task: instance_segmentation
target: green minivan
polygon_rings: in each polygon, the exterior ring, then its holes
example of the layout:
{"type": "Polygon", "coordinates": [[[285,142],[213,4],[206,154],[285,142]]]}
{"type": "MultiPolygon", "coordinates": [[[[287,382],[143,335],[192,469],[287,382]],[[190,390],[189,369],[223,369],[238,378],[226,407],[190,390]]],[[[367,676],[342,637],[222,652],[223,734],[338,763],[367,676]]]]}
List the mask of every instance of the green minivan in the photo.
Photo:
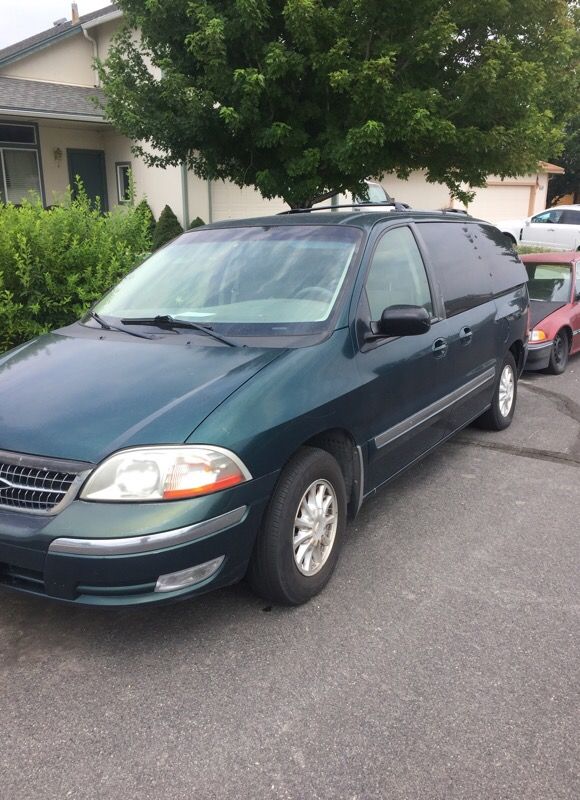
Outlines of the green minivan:
{"type": "Polygon", "coordinates": [[[0,357],[0,586],[78,604],[113,606],[175,601],[247,578],[257,593],[275,603],[301,604],[323,589],[335,568],[349,518],[355,517],[363,500],[471,421],[496,431],[509,425],[514,414],[518,378],[525,360],[528,331],[527,272],[503,235],[491,225],[460,214],[413,212],[399,207],[382,211],[320,210],[213,224],[185,233],[148,259],[113,289],[80,321],[28,342],[0,357]]]}

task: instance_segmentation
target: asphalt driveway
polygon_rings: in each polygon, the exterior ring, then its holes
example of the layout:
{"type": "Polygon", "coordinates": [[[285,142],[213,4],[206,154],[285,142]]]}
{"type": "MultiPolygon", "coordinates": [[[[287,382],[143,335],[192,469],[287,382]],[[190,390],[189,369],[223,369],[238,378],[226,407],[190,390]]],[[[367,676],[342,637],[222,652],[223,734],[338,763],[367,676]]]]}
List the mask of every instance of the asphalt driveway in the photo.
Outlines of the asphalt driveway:
{"type": "Polygon", "coordinates": [[[0,796],[9,800],[92,800],[318,798],[326,800],[437,798],[549,800],[580,797],[579,708],[580,359],[576,357],[564,377],[524,376],[516,419],[508,431],[494,435],[470,428],[365,505],[351,530],[335,577],[322,596],[300,609],[270,609],[241,585],[185,604],[155,610],[102,612],[65,607],[6,593],[0,594],[0,796]]]}

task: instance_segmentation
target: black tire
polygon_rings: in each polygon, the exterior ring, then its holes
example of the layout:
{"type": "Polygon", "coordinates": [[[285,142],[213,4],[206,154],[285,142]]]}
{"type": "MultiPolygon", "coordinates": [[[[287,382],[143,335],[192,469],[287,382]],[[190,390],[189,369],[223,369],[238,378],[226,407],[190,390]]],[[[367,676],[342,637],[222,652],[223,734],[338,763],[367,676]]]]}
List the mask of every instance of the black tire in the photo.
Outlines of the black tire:
{"type": "Polygon", "coordinates": [[[565,330],[561,330],[555,335],[550,354],[550,360],[546,372],[556,375],[559,375],[565,372],[568,363],[570,347],[570,340],[565,330]]]}
{"type": "Polygon", "coordinates": [[[506,355],[499,373],[492,400],[491,406],[476,422],[477,426],[487,430],[500,431],[506,429],[511,424],[515,410],[517,398],[517,382],[518,374],[515,359],[510,351],[506,355]],[[503,414],[501,406],[502,379],[505,370],[511,370],[513,385],[513,396],[510,408],[508,414],[503,414]]]}
{"type": "Polygon", "coordinates": [[[505,232],[504,231],[504,236],[507,238],[510,243],[514,248],[517,247],[518,243],[514,236],[509,233],[505,232]]]}
{"type": "Polygon", "coordinates": [[[330,578],[337,562],[346,524],[347,503],[344,479],[337,461],[327,452],[317,448],[303,447],[289,462],[281,473],[263,520],[257,539],[247,575],[250,585],[257,594],[274,603],[286,605],[299,605],[306,602],[322,590],[330,578]],[[294,522],[303,498],[309,487],[319,480],[331,485],[335,495],[337,522],[334,540],[326,558],[319,571],[311,575],[302,574],[297,565],[294,553],[294,522]]]}

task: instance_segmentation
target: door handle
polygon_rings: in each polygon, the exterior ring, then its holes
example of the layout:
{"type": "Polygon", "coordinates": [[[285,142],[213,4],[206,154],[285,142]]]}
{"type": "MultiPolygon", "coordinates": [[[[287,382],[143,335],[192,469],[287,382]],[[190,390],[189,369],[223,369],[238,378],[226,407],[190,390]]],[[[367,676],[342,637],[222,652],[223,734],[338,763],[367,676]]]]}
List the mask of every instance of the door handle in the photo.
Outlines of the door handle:
{"type": "Polygon", "coordinates": [[[460,330],[459,335],[460,342],[464,347],[470,344],[473,337],[473,333],[471,327],[465,326],[460,330]]]}
{"type": "Polygon", "coordinates": [[[448,343],[446,339],[442,338],[437,338],[434,342],[432,346],[432,351],[435,357],[440,358],[444,357],[447,353],[448,349],[448,343]]]}

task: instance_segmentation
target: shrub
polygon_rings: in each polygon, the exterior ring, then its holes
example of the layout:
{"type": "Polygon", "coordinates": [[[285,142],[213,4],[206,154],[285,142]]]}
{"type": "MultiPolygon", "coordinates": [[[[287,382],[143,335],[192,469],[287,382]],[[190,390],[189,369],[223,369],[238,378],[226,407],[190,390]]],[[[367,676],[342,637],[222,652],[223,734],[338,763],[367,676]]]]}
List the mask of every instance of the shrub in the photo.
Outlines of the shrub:
{"type": "Polygon", "coordinates": [[[529,254],[545,252],[553,252],[554,248],[538,246],[519,245],[519,243],[516,248],[519,255],[525,254],[529,254]]]}
{"type": "Polygon", "coordinates": [[[153,212],[146,199],[142,199],[135,207],[135,211],[145,216],[145,217],[148,222],[149,232],[152,240],[156,225],[156,221],[153,212]]]}
{"type": "Polygon", "coordinates": [[[189,230],[205,225],[205,223],[203,219],[202,219],[198,216],[190,222],[189,226],[189,230]]]}
{"type": "Polygon", "coordinates": [[[47,210],[39,203],[24,202],[22,206],[0,205],[0,352],[51,329],[68,324],[82,316],[85,311],[137,264],[152,249],[147,216],[128,206],[103,215],[93,208],[83,191],[77,198],[47,210]]]}
{"type": "Polygon", "coordinates": [[[167,204],[162,211],[156,225],[153,237],[153,250],[156,250],[183,232],[183,229],[176,216],[170,207],[167,204]]]}

